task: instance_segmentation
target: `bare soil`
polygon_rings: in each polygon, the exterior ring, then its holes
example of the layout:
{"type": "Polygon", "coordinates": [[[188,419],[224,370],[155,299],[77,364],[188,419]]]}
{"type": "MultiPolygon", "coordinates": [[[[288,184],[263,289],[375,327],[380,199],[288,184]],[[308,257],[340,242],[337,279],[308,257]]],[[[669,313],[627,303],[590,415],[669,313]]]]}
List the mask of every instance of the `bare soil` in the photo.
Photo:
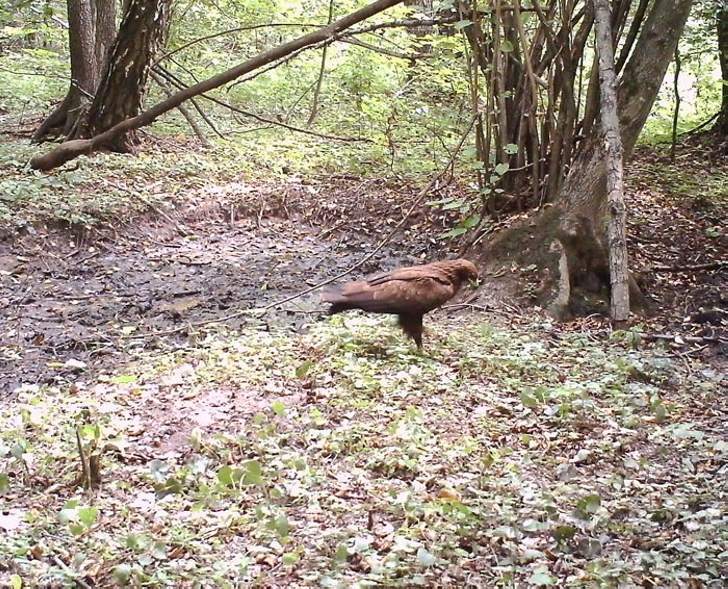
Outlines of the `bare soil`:
{"type": "MultiPolygon", "coordinates": [[[[58,230],[0,242],[0,392],[10,393],[20,385],[65,382],[81,368],[108,369],[124,362],[136,349],[184,345],[204,323],[221,321],[233,329],[252,322],[270,329],[300,330],[323,313],[314,292],[260,318],[236,312],[268,305],[347,270],[372,250],[409,207],[414,190],[405,184],[345,177],[288,181],[280,185],[253,186],[242,182],[210,187],[183,211],[143,218],[124,228],[110,228],[93,238],[58,230]]],[[[709,229],[728,225],[725,208],[691,199],[667,198],[647,166],[655,155],[646,152],[631,169],[631,246],[635,269],[643,274],[646,292],[653,302],[653,316],[646,321],[655,331],[725,338],[728,330],[728,267],[702,271],[654,272],[653,266],[686,266],[728,259],[725,233],[716,237],[709,229]]],[[[435,238],[452,220],[447,214],[423,207],[381,251],[355,272],[355,276],[452,254],[458,244],[446,244],[435,238]]],[[[517,268],[501,270],[493,260],[480,293],[481,304],[504,298],[517,305],[526,304],[529,296],[513,287],[528,274],[517,268]]],[[[725,344],[701,347],[700,354],[725,357],[725,344]]]]}
{"type": "MultiPolygon", "coordinates": [[[[282,184],[253,184],[241,182],[209,186],[181,209],[170,213],[158,210],[119,227],[109,226],[81,232],[73,228],[44,230],[0,241],[0,392],[10,392],[22,384],[41,384],[68,381],[80,368],[107,369],[123,363],[134,351],[147,347],[184,346],[199,327],[218,320],[233,329],[252,322],[267,329],[280,328],[296,331],[323,315],[316,291],[259,318],[238,312],[263,307],[346,271],[371,251],[400,219],[412,200],[411,186],[347,176],[318,181],[293,178],[282,184]]],[[[446,255],[447,246],[434,238],[448,222],[447,215],[426,208],[409,218],[404,228],[352,275],[358,276],[446,255]]]]}

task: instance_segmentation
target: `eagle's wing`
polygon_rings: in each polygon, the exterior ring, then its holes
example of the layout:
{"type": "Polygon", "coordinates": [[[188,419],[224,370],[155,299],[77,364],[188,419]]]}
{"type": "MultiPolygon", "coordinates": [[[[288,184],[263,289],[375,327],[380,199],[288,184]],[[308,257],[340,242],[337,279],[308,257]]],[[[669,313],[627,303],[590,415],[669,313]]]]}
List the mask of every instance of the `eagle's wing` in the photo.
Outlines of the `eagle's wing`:
{"type": "Polygon", "coordinates": [[[411,281],[423,279],[429,279],[437,281],[443,284],[450,284],[451,282],[447,275],[437,268],[427,264],[427,266],[406,267],[394,270],[390,272],[379,274],[367,279],[366,282],[373,286],[379,285],[393,280],[404,281],[411,281]]]}
{"type": "Polygon", "coordinates": [[[423,272],[411,273],[405,269],[368,281],[353,282],[346,284],[338,291],[325,293],[324,300],[337,306],[342,310],[355,308],[377,313],[404,314],[423,314],[441,305],[454,296],[456,290],[454,285],[440,276],[423,275],[423,272]]]}

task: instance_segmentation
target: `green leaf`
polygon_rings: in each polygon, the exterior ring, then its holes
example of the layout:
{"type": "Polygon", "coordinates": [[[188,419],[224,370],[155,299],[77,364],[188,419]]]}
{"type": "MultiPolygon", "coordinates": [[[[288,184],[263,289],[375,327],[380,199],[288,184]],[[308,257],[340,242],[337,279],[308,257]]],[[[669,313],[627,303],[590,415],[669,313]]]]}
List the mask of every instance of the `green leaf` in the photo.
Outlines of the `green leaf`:
{"type": "Polygon", "coordinates": [[[461,224],[462,227],[469,229],[476,227],[480,223],[481,217],[479,214],[474,214],[464,220],[461,224]]]}
{"type": "Polygon", "coordinates": [[[182,482],[172,476],[163,483],[159,484],[155,486],[156,495],[160,499],[172,494],[180,494],[183,489],[182,482]]]}
{"type": "Polygon", "coordinates": [[[436,557],[424,548],[420,547],[417,551],[416,557],[418,562],[421,566],[427,567],[431,567],[436,561],[436,557]]]}
{"type": "Polygon", "coordinates": [[[348,554],[348,550],[346,544],[342,543],[338,547],[334,556],[334,560],[337,562],[343,562],[347,560],[348,554]]]}
{"type": "Polygon", "coordinates": [[[520,391],[520,399],[523,405],[528,408],[533,408],[539,406],[539,400],[533,395],[528,391],[520,391]]]}
{"type": "Polygon", "coordinates": [[[513,45],[508,39],[502,41],[501,46],[501,51],[505,53],[508,53],[513,51],[514,50],[514,46],[513,45]]]}
{"type": "Polygon", "coordinates": [[[465,204],[463,200],[459,199],[456,199],[445,204],[442,208],[444,210],[451,210],[459,208],[465,204]]]}
{"type": "Polygon", "coordinates": [[[248,485],[260,485],[263,481],[261,464],[255,460],[250,460],[245,463],[245,475],[243,478],[243,484],[248,485]]]}
{"type": "Polygon", "coordinates": [[[504,150],[506,154],[513,155],[518,153],[518,147],[516,144],[510,143],[504,146],[504,150]]]}
{"type": "Polygon", "coordinates": [[[94,507],[83,507],[78,510],[78,517],[81,522],[87,527],[91,527],[97,520],[99,512],[98,508],[94,507]]]}
{"type": "Polygon", "coordinates": [[[590,494],[580,499],[577,503],[577,511],[581,517],[587,518],[589,515],[597,512],[601,504],[601,499],[599,495],[595,494],[590,494]]]}
{"type": "Polygon", "coordinates": [[[281,515],[274,519],[271,526],[281,538],[285,538],[289,535],[290,527],[289,523],[285,515],[281,515]]]}
{"type": "Polygon", "coordinates": [[[149,545],[151,543],[151,539],[147,536],[143,534],[129,534],[126,538],[125,543],[126,547],[132,550],[137,551],[142,551],[146,549],[149,545]]]}
{"type": "Polygon", "coordinates": [[[310,359],[305,361],[296,368],[295,374],[297,378],[303,378],[306,376],[313,365],[313,363],[310,359]]]}
{"type": "Polygon", "coordinates": [[[658,423],[662,423],[666,419],[667,415],[667,409],[663,403],[658,400],[653,404],[652,409],[655,415],[655,418],[658,423]]]}
{"type": "Polygon", "coordinates": [[[572,526],[564,525],[559,525],[552,531],[552,535],[557,542],[561,542],[570,539],[574,536],[576,532],[576,528],[572,526]]]}
{"type": "Polygon", "coordinates": [[[509,164],[507,163],[501,162],[495,166],[494,171],[497,175],[501,176],[505,174],[509,169],[509,164]]]}
{"type": "Polygon", "coordinates": [[[462,235],[467,232],[467,229],[463,227],[456,227],[441,234],[441,238],[453,238],[462,235]]]}
{"type": "Polygon", "coordinates": [[[226,465],[220,468],[217,473],[217,478],[220,483],[226,486],[232,486],[234,482],[233,479],[233,470],[230,466],[226,465]]]}
{"type": "Polygon", "coordinates": [[[10,483],[8,475],[4,473],[0,473],[0,493],[2,493],[6,492],[9,488],[10,483]]]}
{"type": "Polygon", "coordinates": [[[113,384],[129,384],[137,381],[137,377],[134,375],[118,375],[110,379],[113,384]]]}
{"type": "Polygon", "coordinates": [[[10,578],[10,585],[11,589],[21,589],[22,587],[22,580],[20,576],[16,574],[12,574],[10,578]]]}
{"type": "Polygon", "coordinates": [[[461,30],[473,24],[473,21],[467,20],[461,20],[457,22],[456,22],[454,26],[455,30],[461,30]]]}
{"type": "Polygon", "coordinates": [[[285,413],[285,405],[283,402],[279,401],[275,401],[271,404],[271,408],[275,414],[279,416],[283,416],[285,413]]]}

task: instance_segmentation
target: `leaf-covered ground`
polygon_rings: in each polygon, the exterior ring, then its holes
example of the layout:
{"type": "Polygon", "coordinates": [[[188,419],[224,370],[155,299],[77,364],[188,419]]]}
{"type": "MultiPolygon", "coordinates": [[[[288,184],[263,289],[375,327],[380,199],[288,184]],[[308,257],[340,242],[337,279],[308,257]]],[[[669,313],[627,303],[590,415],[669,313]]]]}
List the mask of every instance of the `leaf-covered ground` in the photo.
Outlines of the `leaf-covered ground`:
{"type": "Polygon", "coordinates": [[[629,333],[598,341],[585,331],[562,332],[545,319],[466,317],[439,314],[431,324],[426,355],[417,355],[388,320],[349,316],[318,322],[304,335],[246,331],[209,333],[203,341],[169,354],[141,353],[135,361],[96,377],[96,383],[23,388],[13,404],[2,404],[0,457],[4,509],[0,516],[3,583],[22,578],[25,586],[65,586],[75,579],[94,587],[128,583],[135,586],[386,587],[592,586],[721,587],[726,573],[726,488],[725,375],[660,349],[639,350],[629,333]],[[99,460],[100,488],[89,493],[74,485],[81,472],[76,431],[92,466],[99,460]]]}
{"type": "MultiPolygon", "coordinates": [[[[201,323],[279,299],[358,262],[401,217],[416,190],[404,182],[352,177],[289,177],[251,184],[249,169],[219,151],[201,155],[171,148],[135,158],[98,156],[45,176],[24,169],[28,148],[13,142],[0,144],[0,225],[7,238],[0,250],[0,586],[337,587],[722,587],[728,572],[726,347],[713,343],[649,345],[631,332],[613,333],[597,318],[557,326],[533,308],[491,301],[484,287],[477,307],[451,308],[429,317],[425,355],[418,355],[389,319],[355,315],[319,318],[313,297],[263,319],[201,323]],[[83,230],[73,233],[48,229],[58,225],[83,230]]],[[[725,260],[725,162],[706,165],[695,183],[697,155],[681,155],[673,165],[658,154],[641,154],[630,175],[631,249],[636,268],[643,271],[657,313],[635,330],[725,337],[725,267],[660,273],[650,267],[691,265],[725,260]],[[708,322],[695,319],[700,307],[715,311],[708,322]]],[[[452,221],[445,211],[423,209],[363,272],[445,253],[439,235],[452,221]]],[[[459,190],[448,185],[439,199],[459,190]]],[[[529,269],[505,268],[514,275],[529,269]]]]}

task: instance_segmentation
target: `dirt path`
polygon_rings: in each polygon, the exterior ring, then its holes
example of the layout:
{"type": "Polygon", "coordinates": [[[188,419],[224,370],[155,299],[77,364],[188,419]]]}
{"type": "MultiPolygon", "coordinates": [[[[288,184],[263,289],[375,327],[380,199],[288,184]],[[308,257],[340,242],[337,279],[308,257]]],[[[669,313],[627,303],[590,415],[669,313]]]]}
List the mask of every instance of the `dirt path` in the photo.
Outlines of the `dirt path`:
{"type": "MultiPolygon", "coordinates": [[[[21,384],[61,383],[84,365],[99,368],[121,364],[135,348],[154,342],[153,333],[168,331],[271,303],[348,269],[373,247],[371,239],[350,235],[344,240],[292,220],[273,219],[261,220],[243,219],[233,225],[217,218],[186,227],[187,236],[166,229],[167,236],[160,238],[158,227],[153,238],[138,230],[135,237],[78,248],[65,237],[51,237],[30,247],[21,242],[0,246],[0,268],[2,284],[0,307],[0,392],[12,391],[21,384]]],[[[262,320],[243,316],[226,322],[233,329],[251,320],[296,330],[315,319],[319,294],[313,293],[285,306],[283,311],[266,315],[262,320]]],[[[393,248],[385,248],[360,270],[365,273],[415,261],[414,257],[398,255],[393,248]]],[[[184,329],[165,343],[183,345],[188,329],[184,329]]]]}

